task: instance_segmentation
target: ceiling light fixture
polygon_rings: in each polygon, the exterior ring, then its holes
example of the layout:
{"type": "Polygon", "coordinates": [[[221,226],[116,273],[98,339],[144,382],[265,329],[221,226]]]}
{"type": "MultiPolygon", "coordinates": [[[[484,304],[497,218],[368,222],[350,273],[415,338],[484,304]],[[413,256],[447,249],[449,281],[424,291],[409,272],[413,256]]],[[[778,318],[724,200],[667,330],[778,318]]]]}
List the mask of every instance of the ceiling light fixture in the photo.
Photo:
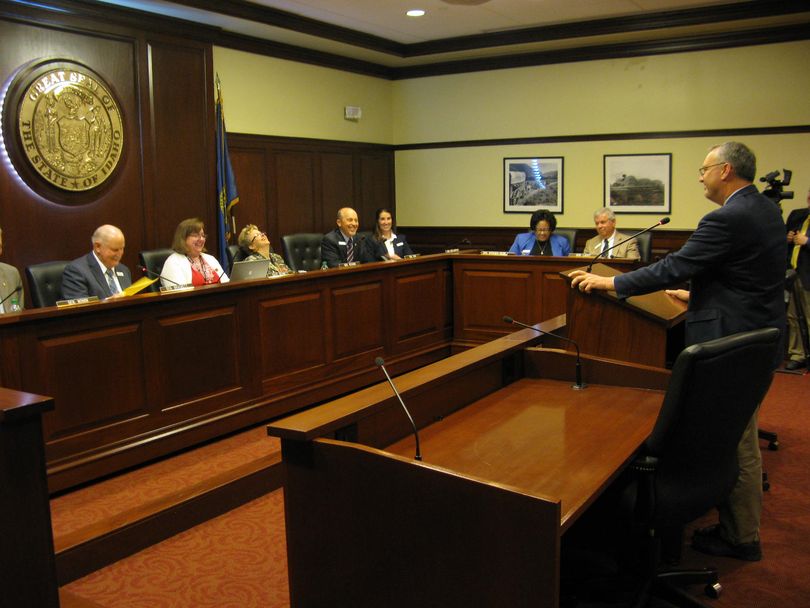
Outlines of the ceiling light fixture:
{"type": "Polygon", "coordinates": [[[406,15],[410,17],[420,17],[425,15],[426,11],[422,9],[411,9],[406,12],[406,15]]]}

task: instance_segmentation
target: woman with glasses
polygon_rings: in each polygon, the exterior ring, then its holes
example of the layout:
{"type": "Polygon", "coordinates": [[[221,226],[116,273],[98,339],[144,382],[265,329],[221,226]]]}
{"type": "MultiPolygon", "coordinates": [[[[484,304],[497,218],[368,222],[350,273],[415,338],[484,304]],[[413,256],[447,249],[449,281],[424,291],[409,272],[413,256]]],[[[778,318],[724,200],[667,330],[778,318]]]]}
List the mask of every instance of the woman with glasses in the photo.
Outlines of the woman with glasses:
{"type": "Polygon", "coordinates": [[[530,219],[530,232],[518,234],[509,251],[510,254],[525,255],[554,256],[568,256],[570,252],[570,246],[568,241],[565,237],[552,234],[556,228],[556,218],[547,210],[534,211],[530,219]]]}
{"type": "Polygon", "coordinates": [[[269,240],[265,232],[260,230],[256,225],[248,224],[241,231],[238,238],[238,244],[244,256],[241,261],[268,260],[267,277],[279,276],[289,274],[293,272],[286,264],[280,255],[272,251],[269,240]]]}
{"type": "Polygon", "coordinates": [[[217,259],[205,252],[206,235],[203,221],[198,218],[189,218],[180,222],[175,232],[172,247],[174,251],[165,261],[161,274],[162,283],[164,287],[175,287],[179,285],[189,285],[198,286],[228,282],[229,279],[217,259]]]}

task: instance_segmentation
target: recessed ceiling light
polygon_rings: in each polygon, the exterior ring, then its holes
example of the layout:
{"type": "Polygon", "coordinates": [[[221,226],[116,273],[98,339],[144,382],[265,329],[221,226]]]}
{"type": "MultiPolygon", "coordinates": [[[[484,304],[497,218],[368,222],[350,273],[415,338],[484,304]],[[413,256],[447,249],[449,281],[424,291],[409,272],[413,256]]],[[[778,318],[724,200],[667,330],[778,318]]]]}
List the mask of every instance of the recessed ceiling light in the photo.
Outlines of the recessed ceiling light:
{"type": "Polygon", "coordinates": [[[406,12],[406,15],[412,17],[420,17],[425,15],[426,11],[422,9],[411,9],[406,12]]]}

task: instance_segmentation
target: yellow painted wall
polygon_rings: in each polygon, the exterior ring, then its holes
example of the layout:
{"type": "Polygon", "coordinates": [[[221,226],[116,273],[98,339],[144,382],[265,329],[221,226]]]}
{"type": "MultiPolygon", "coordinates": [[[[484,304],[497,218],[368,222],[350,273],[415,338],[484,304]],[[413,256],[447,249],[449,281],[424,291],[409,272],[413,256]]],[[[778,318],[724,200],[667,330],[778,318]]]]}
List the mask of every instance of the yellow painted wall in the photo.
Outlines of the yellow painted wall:
{"type": "MultiPolygon", "coordinates": [[[[395,81],[390,81],[215,47],[213,64],[222,81],[228,130],[233,132],[391,144],[404,144],[552,136],[810,125],[810,41],[628,59],[614,59],[395,81]],[[357,123],[343,120],[344,105],[362,106],[363,118],[357,123]]],[[[559,218],[560,226],[590,227],[592,211],[603,202],[603,154],[673,153],[671,228],[691,229],[712,206],[703,197],[696,171],[710,145],[724,138],[684,138],[676,139],[582,142],[558,144],[466,147],[396,152],[397,223],[420,226],[524,226],[528,216],[503,213],[503,157],[564,156],[564,212],[559,218]]],[[[759,176],[774,169],[793,168],[796,199],[782,204],[786,211],[803,205],[810,182],[810,135],[737,136],[757,152],[759,176]]],[[[652,216],[635,214],[621,217],[620,224],[628,228],[650,225],[652,216]]]]}
{"type": "MultiPolygon", "coordinates": [[[[810,41],[723,50],[553,65],[400,81],[394,83],[394,138],[397,143],[411,143],[549,136],[744,128],[810,124],[810,41]]],[[[557,218],[559,226],[580,227],[592,225],[592,212],[603,204],[603,154],[672,153],[672,222],[667,228],[693,229],[700,218],[714,206],[703,197],[696,174],[709,146],[728,138],[670,139],[455,148],[403,151],[396,153],[397,219],[400,225],[525,226],[529,215],[503,213],[503,157],[564,156],[564,213],[557,218]]],[[[785,211],[804,205],[810,178],[810,134],[734,137],[750,145],[758,157],[758,176],[785,167],[795,171],[791,187],[798,198],[782,203],[785,211]]],[[[620,226],[641,228],[653,223],[657,216],[633,214],[620,217],[620,226]]]]}
{"type": "Polygon", "coordinates": [[[222,83],[227,131],[241,133],[391,144],[393,131],[391,82],[381,79],[217,47],[213,47],[214,68],[222,83]],[[358,122],[344,120],[344,107],[348,105],[362,107],[362,119],[358,122]]]}

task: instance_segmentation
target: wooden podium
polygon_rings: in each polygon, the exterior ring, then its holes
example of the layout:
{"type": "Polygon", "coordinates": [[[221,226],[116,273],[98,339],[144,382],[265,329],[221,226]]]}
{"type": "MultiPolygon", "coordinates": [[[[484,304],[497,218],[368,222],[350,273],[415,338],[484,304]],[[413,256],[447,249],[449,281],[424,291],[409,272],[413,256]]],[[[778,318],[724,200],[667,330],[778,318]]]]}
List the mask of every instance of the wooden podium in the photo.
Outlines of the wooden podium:
{"type": "MultiPolygon", "coordinates": [[[[587,389],[573,390],[575,355],[564,350],[533,348],[539,334],[527,328],[394,379],[420,430],[422,462],[414,460],[415,442],[407,418],[386,382],[269,424],[268,434],[281,437],[287,480],[284,492],[291,602],[292,607],[343,605],[361,608],[427,606],[457,607],[496,606],[558,608],[561,536],[624,468],[652,429],[669,375],[666,370],[584,356],[582,363],[587,389]]],[[[564,323],[563,315],[536,327],[552,332],[564,323]]]]}
{"type": "MultiPolygon", "coordinates": [[[[569,298],[567,316],[567,335],[579,344],[581,352],[608,358],[660,367],[665,367],[668,352],[676,354],[683,348],[683,339],[680,325],[685,316],[686,304],[659,291],[622,300],[617,297],[615,292],[595,291],[586,293],[573,289],[573,296],[569,298]]],[[[590,272],[606,277],[621,275],[621,272],[603,264],[594,264],[590,272]]],[[[571,270],[561,273],[569,283],[571,270]]],[[[587,270],[583,267],[576,270],[587,270]]]]}

